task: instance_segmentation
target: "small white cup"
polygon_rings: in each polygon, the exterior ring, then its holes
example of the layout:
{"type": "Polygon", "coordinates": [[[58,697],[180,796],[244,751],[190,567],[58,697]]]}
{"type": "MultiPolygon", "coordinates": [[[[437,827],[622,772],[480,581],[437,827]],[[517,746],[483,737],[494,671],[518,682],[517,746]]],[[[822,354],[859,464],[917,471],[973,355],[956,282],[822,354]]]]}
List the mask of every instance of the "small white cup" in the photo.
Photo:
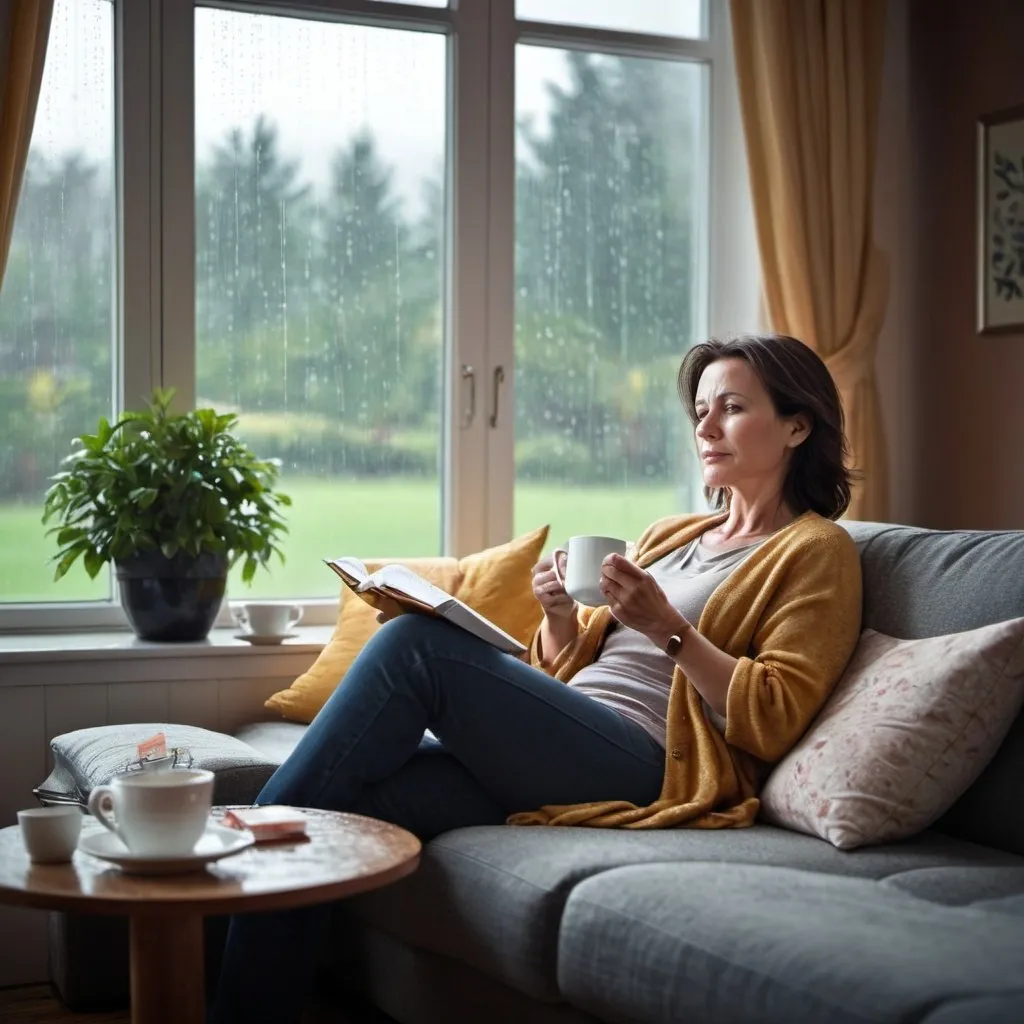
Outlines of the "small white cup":
{"type": "Polygon", "coordinates": [[[89,794],[88,809],[98,821],[121,839],[131,852],[140,856],[180,856],[191,852],[205,829],[211,808],[214,774],[206,769],[167,769],[160,771],[144,771],[115,776],[109,786],[98,786],[89,794]]]}
{"type": "Polygon", "coordinates": [[[69,862],[76,848],[81,830],[83,814],[79,807],[71,805],[32,808],[16,812],[23,842],[31,862],[39,865],[69,862]]]}
{"type": "Polygon", "coordinates": [[[240,628],[250,635],[259,636],[283,636],[301,619],[303,610],[299,605],[284,603],[260,602],[251,602],[232,606],[232,616],[240,628]]]}
{"type": "Polygon", "coordinates": [[[553,551],[553,572],[570,597],[582,604],[595,607],[608,603],[600,589],[601,565],[606,556],[613,553],[625,555],[627,548],[626,540],[594,535],[580,535],[569,538],[567,549],[558,548],[553,551]],[[566,565],[564,579],[559,564],[559,555],[566,555],[566,565]]]}

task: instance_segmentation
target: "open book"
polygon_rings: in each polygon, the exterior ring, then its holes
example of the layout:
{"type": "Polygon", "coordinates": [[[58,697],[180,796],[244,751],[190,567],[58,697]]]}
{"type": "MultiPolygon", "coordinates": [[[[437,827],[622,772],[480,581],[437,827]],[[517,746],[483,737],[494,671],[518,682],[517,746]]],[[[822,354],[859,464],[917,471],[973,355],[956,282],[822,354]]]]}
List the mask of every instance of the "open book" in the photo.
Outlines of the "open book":
{"type": "Polygon", "coordinates": [[[344,557],[324,561],[350,589],[372,606],[388,614],[393,614],[399,611],[415,611],[444,618],[504,652],[519,655],[528,650],[521,643],[464,603],[400,564],[388,564],[371,574],[358,558],[344,557]]]}

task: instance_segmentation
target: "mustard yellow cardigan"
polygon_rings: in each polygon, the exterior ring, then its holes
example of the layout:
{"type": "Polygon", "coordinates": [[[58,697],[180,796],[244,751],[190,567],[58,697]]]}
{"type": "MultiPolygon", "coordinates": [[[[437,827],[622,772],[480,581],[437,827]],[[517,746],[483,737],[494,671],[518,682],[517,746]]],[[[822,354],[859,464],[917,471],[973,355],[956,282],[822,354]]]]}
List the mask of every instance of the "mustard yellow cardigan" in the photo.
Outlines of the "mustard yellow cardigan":
{"type": "MultiPolygon", "coordinates": [[[[752,825],[760,805],[756,795],[771,766],[791,749],[831,693],[856,645],[861,629],[861,566],[857,549],[845,529],[810,511],[772,535],[712,593],[696,629],[720,649],[738,659],[728,692],[725,737],[706,718],[700,694],[677,666],[669,696],[664,779],[659,800],[643,808],[625,801],[543,806],[540,810],[511,815],[508,823],[634,828],[694,827],[703,828],[738,827],[752,825]]],[[[595,659],[613,618],[608,607],[580,609],[580,634],[544,668],[563,683],[595,659]]],[[[718,516],[673,516],[654,523],[638,540],[635,559],[644,568],[726,518],[718,516]]],[[[540,668],[538,632],[531,649],[531,663],[540,668]]]]}

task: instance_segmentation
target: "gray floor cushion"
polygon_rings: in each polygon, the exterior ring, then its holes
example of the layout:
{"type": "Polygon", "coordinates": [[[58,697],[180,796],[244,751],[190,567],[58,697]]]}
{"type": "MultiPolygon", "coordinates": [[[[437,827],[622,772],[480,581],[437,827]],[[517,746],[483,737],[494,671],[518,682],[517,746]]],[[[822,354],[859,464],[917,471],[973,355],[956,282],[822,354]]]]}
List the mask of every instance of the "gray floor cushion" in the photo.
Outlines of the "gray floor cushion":
{"type": "Polygon", "coordinates": [[[1020,865],[1020,859],[930,833],[897,845],[842,852],[819,839],[762,824],[749,829],[710,831],[680,829],[652,832],[589,829],[484,827],[463,829],[440,836],[426,845],[418,872],[396,885],[349,901],[350,908],[367,922],[418,947],[458,959],[540,1000],[560,1000],[555,961],[560,920],[567,896],[575,884],[599,872],[629,864],[696,861],[786,865],[833,874],[880,878],[897,872],[935,866],[979,863],[1020,865]]]}
{"type": "Polygon", "coordinates": [[[629,867],[598,875],[574,889],[566,905],[558,953],[560,987],[569,1001],[608,1020],[663,1024],[698,1021],[702,1024],[852,1024],[919,1020],[947,1003],[969,997],[994,997],[999,1005],[1018,999],[1024,988],[1019,969],[1024,961],[1024,919],[929,902],[867,880],[751,865],[676,864],[629,867]]]}
{"type": "Polygon", "coordinates": [[[92,789],[105,784],[137,760],[136,745],[160,732],[165,733],[168,750],[179,747],[187,753],[177,760],[178,766],[210,769],[215,773],[213,800],[216,804],[250,803],[279,764],[243,741],[225,734],[197,727],[165,723],[136,723],[102,726],[77,730],[54,737],[50,742],[54,766],[49,776],[33,791],[42,803],[73,803],[84,806],[92,789]]]}

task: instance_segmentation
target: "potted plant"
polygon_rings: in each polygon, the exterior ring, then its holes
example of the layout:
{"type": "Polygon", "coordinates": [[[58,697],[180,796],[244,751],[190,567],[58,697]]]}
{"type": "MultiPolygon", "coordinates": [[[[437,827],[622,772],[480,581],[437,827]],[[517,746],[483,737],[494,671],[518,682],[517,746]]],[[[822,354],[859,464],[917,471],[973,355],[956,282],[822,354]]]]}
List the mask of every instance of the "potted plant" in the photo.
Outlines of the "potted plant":
{"type": "Polygon", "coordinates": [[[81,556],[88,575],[95,577],[106,563],[114,562],[123,606],[134,630],[143,640],[193,641],[207,636],[222,602],[229,568],[243,559],[242,578],[247,584],[275,552],[284,561],[278,538],[288,530],[279,512],[291,499],[275,489],[279,466],[274,460],[260,460],[232,432],[238,416],[203,408],[176,415],[169,410],[174,391],[156,389],[145,410],[125,412],[113,425],[101,417],[96,433],[74,438],[75,450],[64,459],[45,496],[43,523],[56,522],[48,533],[57,535],[55,579],[61,579],[81,556]]]}

